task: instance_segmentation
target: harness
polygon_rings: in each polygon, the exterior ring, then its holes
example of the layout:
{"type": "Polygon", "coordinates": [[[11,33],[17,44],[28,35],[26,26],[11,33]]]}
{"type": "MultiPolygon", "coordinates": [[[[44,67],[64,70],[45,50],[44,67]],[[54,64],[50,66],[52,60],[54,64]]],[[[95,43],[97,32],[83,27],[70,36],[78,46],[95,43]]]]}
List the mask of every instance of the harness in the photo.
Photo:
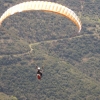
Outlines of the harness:
{"type": "Polygon", "coordinates": [[[41,79],[42,75],[42,74],[41,70],[38,70],[37,73],[37,78],[40,79],[41,79]]]}

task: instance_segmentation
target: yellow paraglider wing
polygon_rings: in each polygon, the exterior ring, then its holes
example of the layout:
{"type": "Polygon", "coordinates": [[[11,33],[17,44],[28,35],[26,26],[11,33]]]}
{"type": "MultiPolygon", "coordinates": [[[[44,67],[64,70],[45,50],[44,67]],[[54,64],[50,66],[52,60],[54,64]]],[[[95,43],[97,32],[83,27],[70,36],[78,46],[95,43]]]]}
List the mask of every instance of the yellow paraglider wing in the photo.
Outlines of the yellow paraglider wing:
{"type": "Polygon", "coordinates": [[[62,15],[68,18],[74,23],[77,25],[79,32],[81,31],[81,23],[77,15],[70,9],[66,7],[56,3],[44,1],[30,1],[28,2],[24,2],[16,5],[8,9],[8,10],[4,12],[2,16],[0,18],[0,24],[2,24],[2,23],[5,19],[11,15],[16,14],[14,13],[20,12],[34,10],[40,10],[54,12],[62,15]]]}

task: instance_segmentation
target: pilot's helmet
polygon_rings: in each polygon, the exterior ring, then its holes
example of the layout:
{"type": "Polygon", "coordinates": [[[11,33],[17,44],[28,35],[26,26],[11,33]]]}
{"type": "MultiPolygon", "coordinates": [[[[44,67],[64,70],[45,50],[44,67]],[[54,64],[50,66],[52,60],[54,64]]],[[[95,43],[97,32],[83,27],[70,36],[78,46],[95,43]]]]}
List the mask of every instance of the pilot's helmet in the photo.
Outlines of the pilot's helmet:
{"type": "Polygon", "coordinates": [[[39,67],[36,69],[40,70],[40,67],[39,67]]]}

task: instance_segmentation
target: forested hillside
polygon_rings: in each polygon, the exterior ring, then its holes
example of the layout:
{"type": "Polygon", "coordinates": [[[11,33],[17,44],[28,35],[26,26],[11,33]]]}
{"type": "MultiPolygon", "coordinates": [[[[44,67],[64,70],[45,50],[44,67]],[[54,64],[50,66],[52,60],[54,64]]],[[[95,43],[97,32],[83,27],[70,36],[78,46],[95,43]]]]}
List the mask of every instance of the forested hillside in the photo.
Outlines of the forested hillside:
{"type": "MultiPolygon", "coordinates": [[[[49,12],[37,11],[32,11],[14,14],[14,15],[7,18],[2,24],[0,28],[0,100],[99,100],[100,98],[100,1],[98,0],[44,0],[58,3],[68,7],[74,11],[79,17],[82,23],[82,29],[80,33],[78,33],[77,27],[68,19],[58,14],[53,13],[49,12]],[[44,67],[42,80],[37,80],[36,75],[36,66],[44,67]]],[[[14,5],[26,1],[30,0],[0,0],[0,16],[10,7],[14,5]]]]}

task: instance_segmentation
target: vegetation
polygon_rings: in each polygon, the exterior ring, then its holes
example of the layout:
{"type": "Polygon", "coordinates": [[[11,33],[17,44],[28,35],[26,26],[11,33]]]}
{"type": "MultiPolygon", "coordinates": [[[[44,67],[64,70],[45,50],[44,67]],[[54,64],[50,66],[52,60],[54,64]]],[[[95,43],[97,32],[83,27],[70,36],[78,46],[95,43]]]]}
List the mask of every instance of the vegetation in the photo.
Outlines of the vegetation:
{"type": "MultiPolygon", "coordinates": [[[[50,13],[38,11],[21,13],[12,16],[6,19],[3,24],[0,28],[0,100],[34,100],[49,100],[99,100],[100,98],[100,9],[100,1],[98,0],[46,0],[51,1],[59,3],[69,7],[73,10],[79,15],[82,22],[82,30],[80,34],[77,34],[77,28],[67,19],[62,16],[50,13]],[[41,81],[37,80],[36,75],[36,65],[44,68],[43,77],[41,81]]],[[[28,0],[0,0],[0,16],[8,7],[13,5],[28,0]]]]}

